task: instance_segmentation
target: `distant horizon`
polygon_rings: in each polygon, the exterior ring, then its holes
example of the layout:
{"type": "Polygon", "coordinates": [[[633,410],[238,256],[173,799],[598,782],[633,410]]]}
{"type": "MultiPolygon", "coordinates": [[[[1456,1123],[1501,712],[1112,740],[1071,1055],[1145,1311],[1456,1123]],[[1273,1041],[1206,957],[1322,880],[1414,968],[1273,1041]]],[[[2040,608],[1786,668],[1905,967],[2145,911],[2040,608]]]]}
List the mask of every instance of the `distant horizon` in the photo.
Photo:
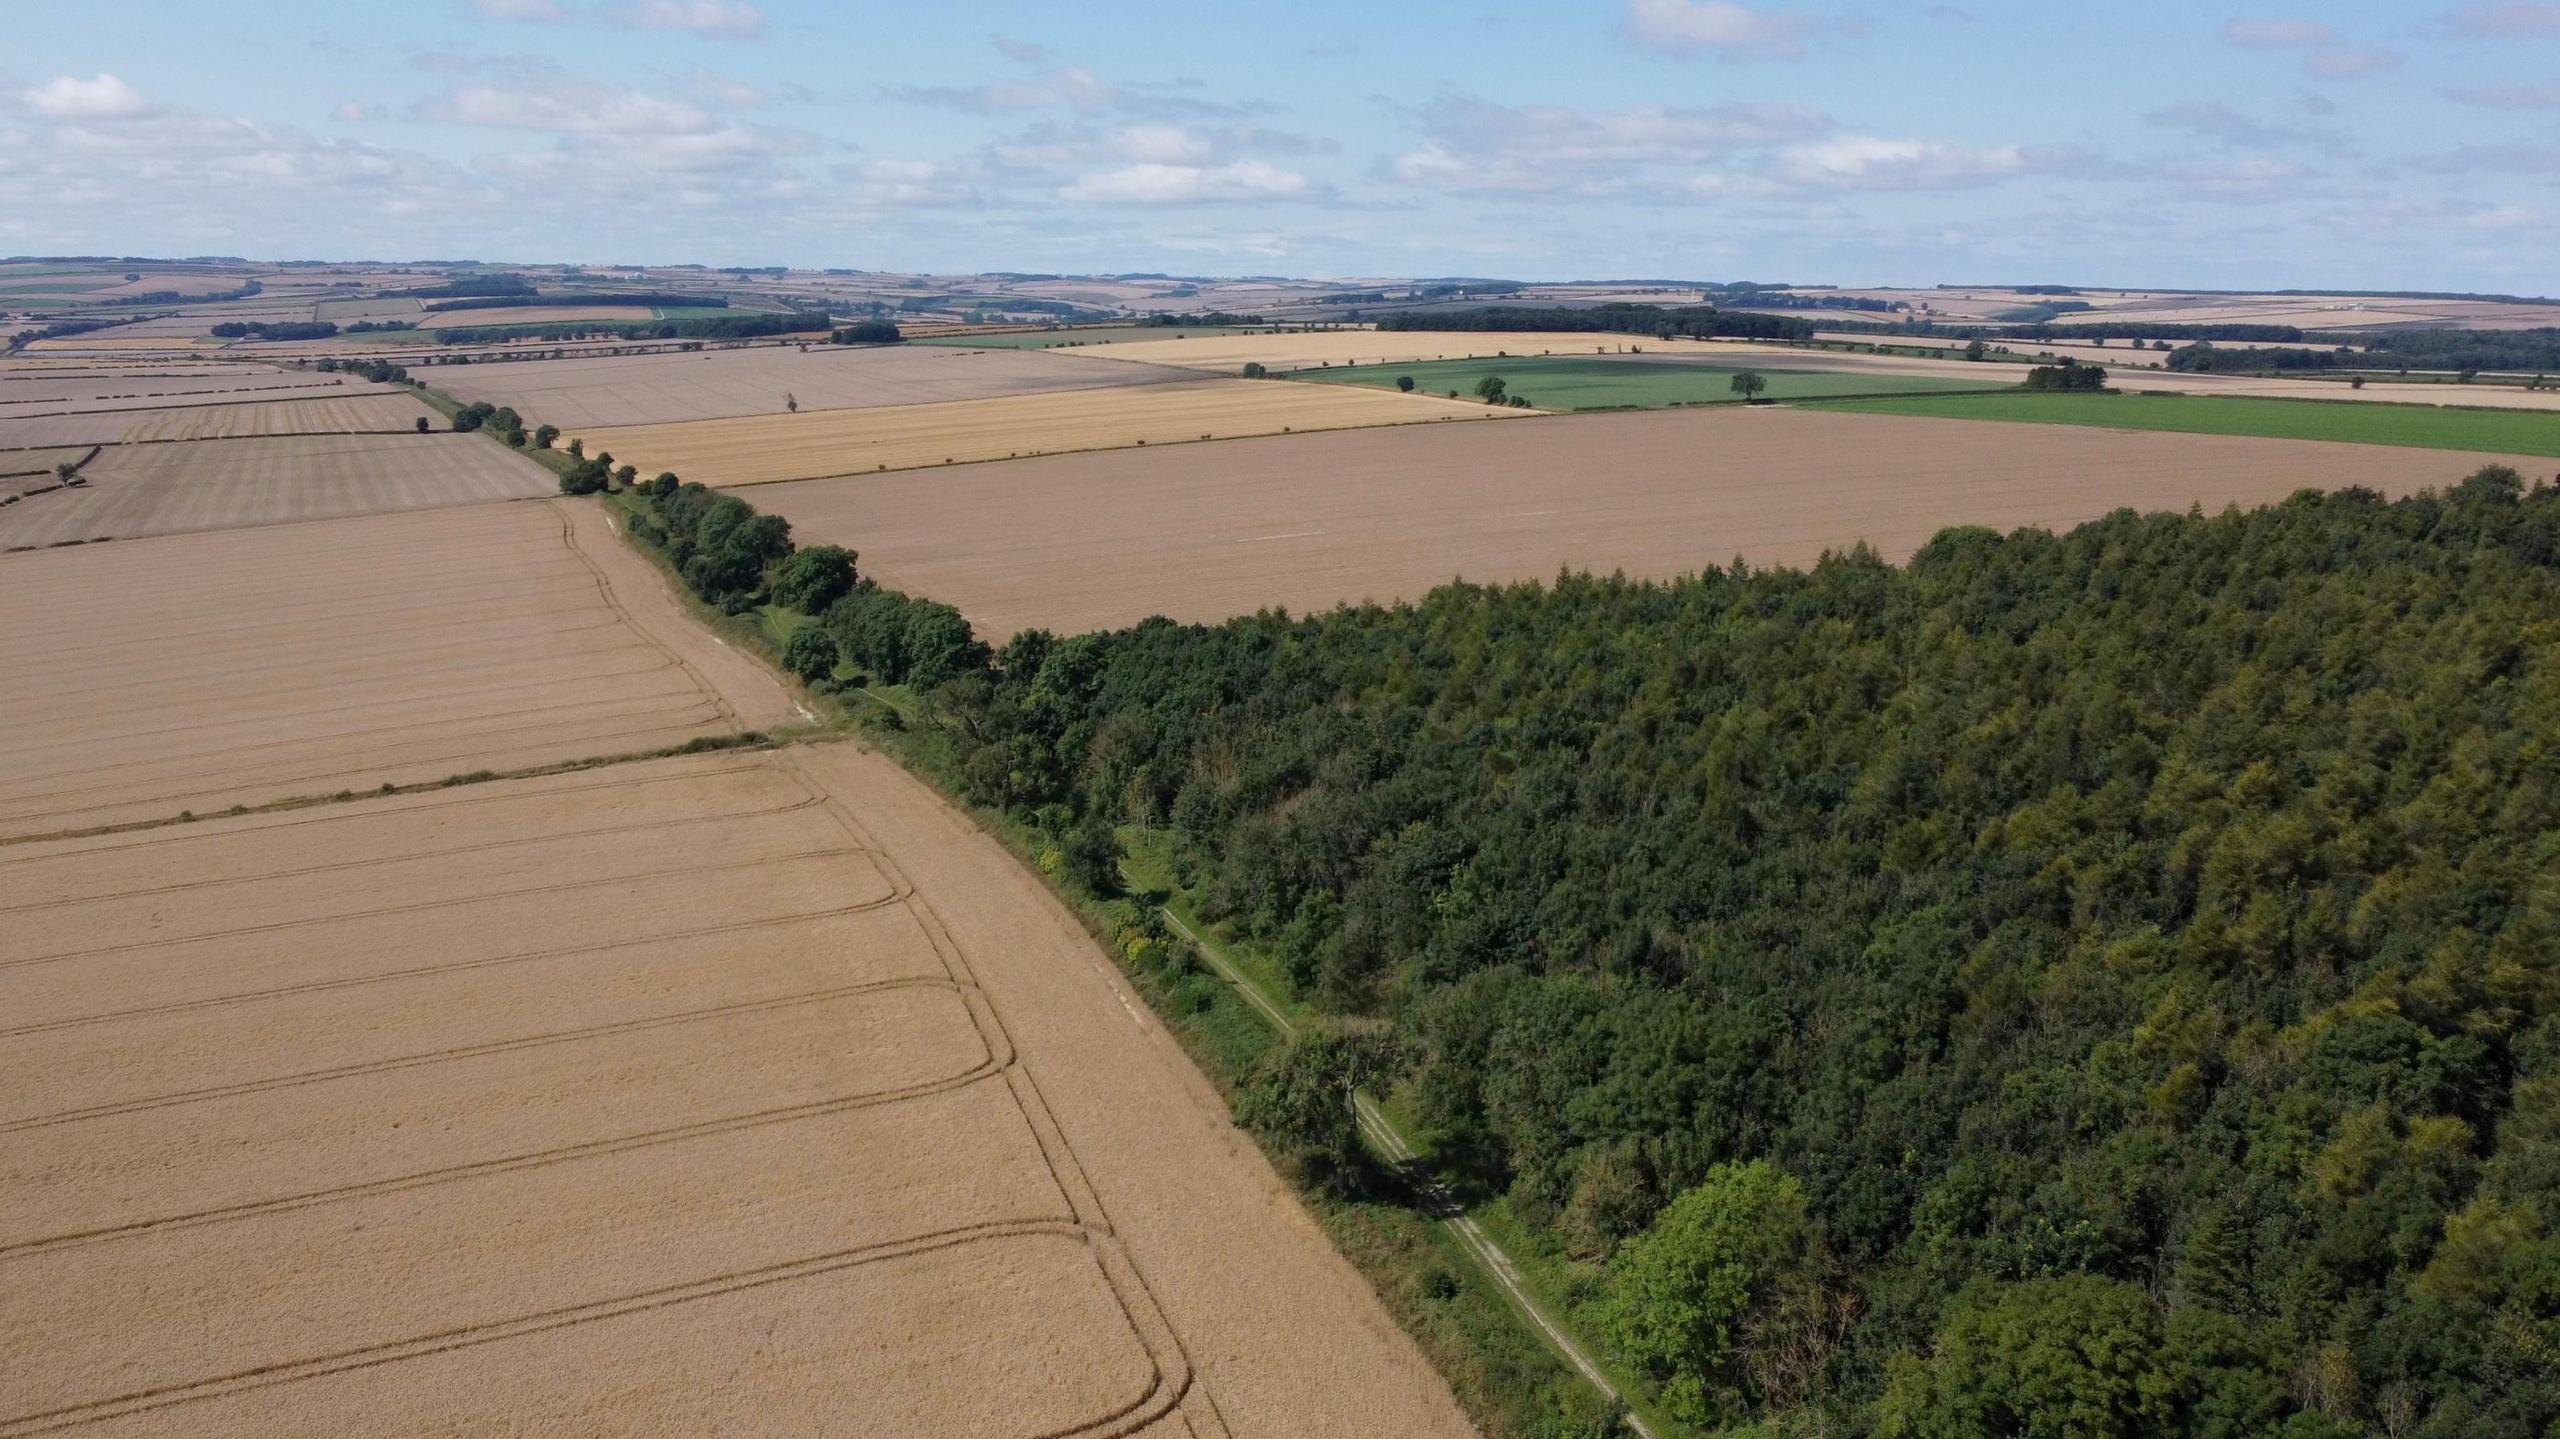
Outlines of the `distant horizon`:
{"type": "Polygon", "coordinates": [[[702,261],[353,256],[248,256],[232,254],[63,253],[0,255],[0,264],[67,263],[237,264],[254,267],[341,267],[377,265],[407,268],[570,269],[699,269],[713,272],[783,270],[799,273],[842,273],[941,276],[1089,279],[1160,278],[1228,283],[1262,280],[1323,284],[1374,282],[1519,284],[1545,287],[1600,286],[1726,287],[1747,283],[1766,289],[1921,292],[1939,290],[2058,288],[2090,293],[2149,293],[2487,299],[2531,303],[2560,303],[2560,296],[2502,291],[2460,291],[2401,286],[2359,287],[2297,284],[2280,287],[2221,287],[2175,284],[2127,284],[2044,279],[1874,282],[1801,279],[1599,276],[1363,271],[1324,273],[1142,269],[1038,270],[1012,267],[907,269],[784,262],[716,264],[702,261]]]}
{"type": "Polygon", "coordinates": [[[800,0],[441,0],[392,10],[270,0],[247,28],[218,7],[156,7],[147,26],[105,7],[17,6],[0,90],[0,250],[121,255],[643,253],[713,266],[792,264],[889,272],[1494,277],[1678,273],[1759,277],[2111,274],[2180,277],[2176,290],[2542,294],[2560,288],[2548,236],[2560,219],[2560,0],[2343,0],[2294,10],[2229,2],[2052,8],[2013,0],[1874,7],[1834,0],[1618,0],[1581,6],[1306,3],[1283,10],[1206,12],[1167,0],[1122,0],[1100,15],[1003,0],[961,7],[855,7],[800,0]]]}

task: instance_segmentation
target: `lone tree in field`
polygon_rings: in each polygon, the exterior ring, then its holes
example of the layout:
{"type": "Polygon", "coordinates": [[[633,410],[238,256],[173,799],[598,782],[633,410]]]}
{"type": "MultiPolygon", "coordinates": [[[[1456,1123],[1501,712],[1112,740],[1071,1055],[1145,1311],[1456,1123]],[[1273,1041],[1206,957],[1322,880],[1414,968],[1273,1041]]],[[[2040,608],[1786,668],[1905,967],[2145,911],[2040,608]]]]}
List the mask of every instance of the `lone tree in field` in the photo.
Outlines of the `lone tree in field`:
{"type": "Polygon", "coordinates": [[[1963,357],[1969,361],[1983,361],[1987,352],[1986,341],[1976,337],[1966,345],[1963,351],[1963,357]]]}
{"type": "Polygon", "coordinates": [[[415,430],[420,433],[428,433],[431,428],[429,417],[421,416],[415,420],[415,430]]]}
{"type": "Polygon", "coordinates": [[[1241,376],[1248,379],[1259,379],[1266,378],[1269,372],[1266,366],[1259,362],[1247,362],[1242,367],[1241,376]]]}
{"type": "Polygon", "coordinates": [[[1500,376],[1488,375],[1479,381],[1475,387],[1475,393],[1489,405],[1502,403],[1505,399],[1507,384],[1500,376]]]}
{"type": "Polygon", "coordinates": [[[1745,370],[1732,375],[1730,386],[1732,392],[1743,397],[1746,403],[1753,402],[1767,389],[1767,382],[1764,376],[1755,371],[1745,370]]]}
{"type": "Polygon", "coordinates": [[[1410,393],[1417,387],[1413,376],[1408,375],[1397,378],[1396,386],[1400,392],[1410,393]]]}

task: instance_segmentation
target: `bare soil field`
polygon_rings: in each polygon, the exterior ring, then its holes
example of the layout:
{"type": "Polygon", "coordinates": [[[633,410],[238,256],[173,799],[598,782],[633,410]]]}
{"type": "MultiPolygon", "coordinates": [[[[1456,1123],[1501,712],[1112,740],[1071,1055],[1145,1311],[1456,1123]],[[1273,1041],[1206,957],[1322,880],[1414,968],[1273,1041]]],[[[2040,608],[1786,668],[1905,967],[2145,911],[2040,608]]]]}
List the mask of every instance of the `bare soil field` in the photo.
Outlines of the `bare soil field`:
{"type": "Polygon", "coordinates": [[[12,923],[0,932],[0,1263],[0,1326],[18,1336],[0,1434],[272,1436],[793,1432],[960,1439],[982,1436],[1455,1436],[1471,1433],[1446,1392],[1071,921],[1020,867],[885,760],[840,747],[664,761],[0,850],[12,923]]]}
{"type": "Polygon", "coordinates": [[[1284,436],[1195,450],[1052,457],[934,472],[761,487],[753,503],[788,518],[801,541],[852,545],[881,582],[955,604],[992,640],[1035,625],[1067,633],[1129,624],[1153,614],[1206,623],[1276,604],[1302,611],[1350,601],[1409,599],[1456,577],[1482,582],[1551,579],[1561,566],[1664,578],[1733,560],[1800,565],[1863,539],[1898,561],[1947,525],[2070,527],[2122,507],[2152,510],[2273,502],[2300,488],[2364,485],[2392,494],[2449,483],[2492,461],[2538,474],[2548,460],[2385,447],[1906,418],[1730,407],[1535,419],[1511,426],[1284,436]]]}
{"type": "Polygon", "coordinates": [[[1274,333],[1236,332],[1179,339],[1126,341],[1093,345],[1078,352],[1100,357],[1215,371],[1237,371],[1247,363],[1260,363],[1274,369],[1512,355],[1615,353],[1641,350],[1649,353],[1677,347],[1645,336],[1575,332],[1499,332],[1342,330],[1274,333]]]}
{"type": "Polygon", "coordinates": [[[439,370],[436,386],[462,400],[514,406],[529,422],[556,424],[567,430],[786,413],[786,396],[796,397],[802,412],[951,401],[1199,379],[1197,374],[1159,366],[1127,365],[1037,351],[904,345],[872,347],[771,347],[537,361],[439,370]]]}
{"type": "MultiPolygon", "coordinates": [[[[553,503],[486,505],[0,555],[0,669],[14,678],[0,702],[0,837],[61,831],[381,785],[656,747],[793,721],[793,702],[775,679],[694,627],[659,574],[607,528],[600,509],[553,503]]],[[[27,499],[0,512],[8,520],[77,491],[27,499]]]]}
{"type": "Polygon", "coordinates": [[[535,462],[479,437],[446,433],[398,435],[301,435],[112,446],[82,472],[88,485],[28,499],[0,513],[0,550],[466,504],[488,500],[536,497],[557,492],[554,476],[535,462]]]}
{"type": "Polygon", "coordinates": [[[582,432],[587,454],[609,453],[648,476],[665,470],[709,485],[738,485],[963,463],[1011,457],[1339,428],[1478,421],[1533,413],[1392,391],[1268,381],[1210,380],[952,402],[598,429],[582,432]]]}

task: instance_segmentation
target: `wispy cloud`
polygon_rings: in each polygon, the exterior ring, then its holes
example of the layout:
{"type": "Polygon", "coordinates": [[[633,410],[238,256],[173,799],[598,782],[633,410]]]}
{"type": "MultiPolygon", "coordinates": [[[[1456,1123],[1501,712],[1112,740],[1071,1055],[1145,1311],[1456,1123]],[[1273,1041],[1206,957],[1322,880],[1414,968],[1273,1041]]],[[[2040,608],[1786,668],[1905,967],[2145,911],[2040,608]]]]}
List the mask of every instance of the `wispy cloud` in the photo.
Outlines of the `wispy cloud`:
{"type": "Polygon", "coordinates": [[[2560,4],[2545,0],[2487,0],[2453,9],[2445,18],[2450,30],[2461,35],[2486,38],[2560,35],[2560,4]]]}
{"type": "Polygon", "coordinates": [[[760,10],[746,0],[642,0],[626,9],[627,22],[639,28],[680,30],[729,38],[749,38],[761,33],[764,21],[760,10]]]}
{"type": "Polygon", "coordinates": [[[2439,91],[2444,97],[2461,103],[2498,110],[2527,110],[2560,109],[2560,81],[2546,84],[2467,88],[2449,88],[2439,91]]]}
{"type": "Polygon", "coordinates": [[[1939,141],[1851,135],[1790,147],[1779,155],[1781,177],[1799,184],[1821,188],[1910,190],[1964,188],[2009,178],[2027,171],[2032,166],[2028,152],[2020,146],[1968,147],[1939,141]]]}
{"type": "Polygon", "coordinates": [[[2234,19],[2225,23],[2222,33],[2228,43],[2248,49],[2302,52],[2302,72],[2320,79],[2349,79],[2376,74],[2398,67],[2404,58],[2398,53],[2383,49],[2350,45],[2328,23],[2300,17],[2234,19]]]}
{"type": "Polygon", "coordinates": [[[1799,57],[1805,53],[1805,42],[1817,27],[1813,18],[1796,12],[1761,9],[1725,0],[1629,0],[1625,18],[1627,32],[1641,44],[1677,53],[1710,53],[1727,59],[1799,57]]]}

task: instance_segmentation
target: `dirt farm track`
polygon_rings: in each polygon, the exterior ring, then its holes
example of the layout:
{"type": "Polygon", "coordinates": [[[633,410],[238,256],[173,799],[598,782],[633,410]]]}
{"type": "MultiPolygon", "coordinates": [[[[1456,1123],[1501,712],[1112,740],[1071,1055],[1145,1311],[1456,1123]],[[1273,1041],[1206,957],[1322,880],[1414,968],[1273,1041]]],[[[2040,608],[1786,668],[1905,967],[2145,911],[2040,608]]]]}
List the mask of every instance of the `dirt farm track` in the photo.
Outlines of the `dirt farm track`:
{"type": "Polygon", "coordinates": [[[710,639],[596,505],[558,501],[454,507],[0,556],[0,665],[30,680],[0,698],[0,1434],[0,1438],[821,1434],[903,1439],[1062,1436],[1450,1439],[1472,1433],[1447,1390],[1085,933],[1016,859],[896,764],[842,741],[647,758],[384,794],[375,786],[623,753],[795,721],[796,703],[765,669],[710,639]]]}

